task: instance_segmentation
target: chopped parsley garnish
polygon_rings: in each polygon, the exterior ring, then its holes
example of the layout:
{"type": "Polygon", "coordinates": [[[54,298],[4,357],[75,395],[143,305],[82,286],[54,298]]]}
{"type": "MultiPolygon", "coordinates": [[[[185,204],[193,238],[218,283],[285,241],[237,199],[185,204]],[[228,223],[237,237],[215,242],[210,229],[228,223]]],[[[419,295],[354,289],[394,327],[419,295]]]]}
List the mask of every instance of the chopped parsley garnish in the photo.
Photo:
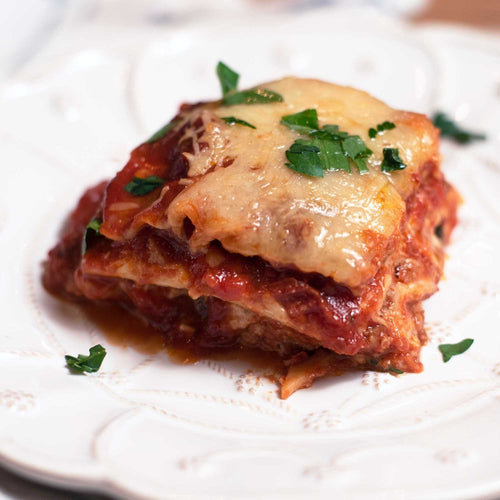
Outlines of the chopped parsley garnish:
{"type": "Polygon", "coordinates": [[[385,172],[389,172],[398,170],[402,170],[406,168],[406,166],[400,157],[399,152],[397,148],[383,148],[383,154],[384,158],[381,165],[381,170],[385,172]]]}
{"type": "Polygon", "coordinates": [[[315,177],[324,177],[324,171],[337,170],[351,171],[350,160],[354,163],[360,173],[367,172],[366,158],[372,154],[358,135],[351,136],[346,132],[340,131],[338,125],[326,125],[320,129],[318,124],[317,111],[313,109],[307,109],[303,111],[282,117],[281,123],[291,129],[309,137],[305,139],[297,139],[285,153],[290,163],[286,163],[287,167],[300,173],[315,177]]]}
{"type": "Polygon", "coordinates": [[[216,68],[216,72],[221,86],[223,96],[227,95],[228,93],[237,89],[238,82],[239,78],[239,74],[234,71],[225,64],[223,62],[219,61],[216,68]]]}
{"type": "Polygon", "coordinates": [[[228,94],[223,98],[222,103],[223,105],[228,106],[239,104],[256,104],[278,102],[283,102],[283,97],[279,94],[270,90],[261,88],[252,89],[228,94]]]}
{"type": "Polygon", "coordinates": [[[327,133],[333,137],[335,138],[342,139],[348,137],[349,134],[346,132],[340,131],[338,125],[326,125],[322,127],[322,131],[327,133]]]}
{"type": "Polygon", "coordinates": [[[441,130],[441,137],[448,137],[461,144],[467,144],[477,140],[486,140],[486,135],[467,130],[460,127],[443,112],[436,112],[432,119],[435,126],[441,130]]]}
{"type": "Polygon", "coordinates": [[[369,138],[373,139],[381,132],[394,129],[397,126],[392,122],[388,121],[384,121],[376,126],[375,128],[370,128],[368,132],[369,138]]]}
{"type": "Polygon", "coordinates": [[[91,220],[87,226],[86,230],[87,229],[90,229],[95,231],[97,233],[99,232],[100,226],[102,222],[101,220],[96,218],[96,219],[91,220]]]}
{"type": "Polygon", "coordinates": [[[396,374],[401,374],[405,373],[403,371],[399,369],[394,367],[390,367],[389,369],[388,367],[388,371],[396,374]]]}
{"type": "Polygon", "coordinates": [[[465,352],[470,348],[474,341],[475,340],[468,338],[470,339],[465,339],[455,344],[442,344],[438,346],[438,348],[442,354],[443,362],[447,362],[454,356],[459,355],[465,352]]]}
{"type": "Polygon", "coordinates": [[[168,123],[161,128],[150,137],[146,142],[147,143],[153,143],[164,137],[164,136],[178,124],[178,120],[172,120],[172,121],[168,123]]]}
{"type": "Polygon", "coordinates": [[[283,102],[283,97],[276,92],[266,89],[260,88],[256,88],[243,91],[237,91],[237,87],[239,78],[239,74],[234,71],[222,62],[218,62],[216,70],[222,90],[223,95],[222,104],[226,106],[241,104],[256,104],[278,102],[283,102]]]}
{"type": "Polygon", "coordinates": [[[286,126],[291,129],[304,134],[308,134],[314,131],[319,129],[317,113],[316,109],[305,109],[307,110],[290,115],[283,116],[280,123],[286,126]]]}
{"type": "Polygon", "coordinates": [[[102,219],[95,218],[90,221],[86,227],[83,237],[82,242],[81,252],[82,256],[86,252],[87,248],[88,238],[90,234],[99,234],[100,227],[102,223],[102,219]]]}
{"type": "Polygon", "coordinates": [[[106,355],[106,349],[99,344],[97,344],[89,349],[89,356],[79,354],[76,358],[66,354],[65,358],[67,366],[72,370],[78,372],[89,372],[87,373],[97,372],[101,366],[103,360],[106,355]]]}
{"type": "Polygon", "coordinates": [[[319,154],[321,150],[318,146],[313,145],[313,141],[297,139],[286,152],[286,156],[290,163],[284,164],[289,168],[300,173],[316,177],[323,177],[324,168],[319,154]]]}
{"type": "Polygon", "coordinates": [[[342,146],[346,154],[356,166],[360,173],[368,172],[368,170],[366,162],[366,158],[370,156],[372,152],[365,144],[359,136],[355,135],[356,136],[349,136],[342,140],[342,146]]]}
{"type": "Polygon", "coordinates": [[[126,191],[135,196],[143,196],[150,193],[158,187],[164,184],[165,181],[161,178],[155,175],[144,178],[135,177],[124,187],[125,191],[126,191]]]}
{"type": "Polygon", "coordinates": [[[239,119],[233,116],[229,116],[227,117],[223,117],[221,118],[225,123],[230,124],[236,124],[248,127],[254,129],[256,129],[256,127],[249,123],[241,119],[239,119]]]}

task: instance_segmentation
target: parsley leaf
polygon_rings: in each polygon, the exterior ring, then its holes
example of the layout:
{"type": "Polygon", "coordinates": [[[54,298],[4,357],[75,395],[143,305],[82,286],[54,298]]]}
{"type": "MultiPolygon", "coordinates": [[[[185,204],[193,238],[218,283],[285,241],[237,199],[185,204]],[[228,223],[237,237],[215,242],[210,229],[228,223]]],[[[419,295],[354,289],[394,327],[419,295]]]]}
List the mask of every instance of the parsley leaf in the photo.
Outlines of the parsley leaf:
{"type": "Polygon", "coordinates": [[[216,72],[222,89],[223,96],[225,96],[230,92],[236,90],[238,83],[239,78],[239,74],[234,71],[226,65],[223,62],[219,61],[216,68],[216,72]]]}
{"type": "Polygon", "coordinates": [[[320,158],[319,155],[320,149],[312,144],[312,142],[298,138],[286,152],[286,156],[290,163],[285,164],[287,167],[297,172],[315,177],[322,177],[324,176],[320,158]]]}
{"type": "Polygon", "coordinates": [[[394,367],[390,367],[389,369],[388,367],[388,371],[396,374],[401,374],[405,373],[403,371],[399,369],[394,367]]]}
{"type": "Polygon", "coordinates": [[[283,102],[283,97],[279,94],[268,89],[258,88],[242,91],[237,91],[239,75],[225,64],[219,61],[216,68],[216,72],[220,82],[223,96],[222,105],[229,106],[239,104],[255,104],[275,102],[283,102]]]}
{"type": "Polygon", "coordinates": [[[366,162],[366,158],[372,154],[371,150],[367,148],[365,144],[359,136],[355,135],[356,136],[349,136],[342,140],[342,147],[346,155],[351,159],[358,169],[359,173],[368,172],[368,170],[366,162]]]}
{"type": "Polygon", "coordinates": [[[334,138],[341,139],[348,137],[349,134],[346,132],[340,131],[338,125],[326,125],[322,127],[321,131],[326,133],[332,137],[334,138]]]}
{"type": "Polygon", "coordinates": [[[249,123],[241,119],[239,119],[233,116],[229,116],[227,117],[223,117],[221,118],[225,123],[230,124],[238,124],[240,125],[249,127],[253,129],[256,129],[256,127],[249,123]]]}
{"type": "Polygon", "coordinates": [[[81,252],[82,256],[86,252],[87,248],[88,238],[90,234],[99,234],[99,230],[102,223],[102,219],[95,218],[90,221],[86,227],[82,240],[81,252]]]}
{"type": "Polygon", "coordinates": [[[87,229],[91,229],[95,231],[97,233],[99,232],[100,226],[102,222],[101,220],[96,218],[96,219],[91,220],[87,226],[87,229]]]}
{"type": "Polygon", "coordinates": [[[106,354],[105,348],[98,344],[89,349],[89,356],[79,354],[76,358],[66,354],[65,358],[67,366],[72,370],[78,372],[88,372],[90,373],[98,371],[106,354]]]}
{"type": "Polygon", "coordinates": [[[379,133],[386,130],[391,130],[395,128],[397,126],[392,122],[388,121],[384,121],[376,126],[376,128],[370,128],[368,132],[369,138],[374,139],[377,135],[379,133]]]}
{"type": "Polygon", "coordinates": [[[441,130],[441,136],[450,138],[461,144],[467,144],[479,140],[486,140],[486,135],[467,130],[460,127],[450,118],[444,112],[436,112],[433,116],[432,120],[435,126],[441,130]]]}
{"type": "Polygon", "coordinates": [[[318,137],[314,137],[313,144],[320,149],[320,156],[322,168],[327,171],[334,170],[343,170],[350,173],[350,168],[349,161],[339,141],[331,140],[330,138],[326,139],[318,137]]]}
{"type": "Polygon", "coordinates": [[[283,102],[283,97],[279,94],[271,90],[259,88],[227,94],[223,97],[222,104],[228,106],[239,104],[256,104],[278,102],[283,102]]]}
{"type": "Polygon", "coordinates": [[[385,121],[378,125],[377,126],[377,131],[379,132],[387,130],[391,130],[395,128],[396,126],[393,122],[387,121],[385,121]]]}
{"type": "Polygon", "coordinates": [[[178,120],[172,120],[172,121],[168,123],[161,128],[150,137],[146,142],[147,143],[153,143],[164,137],[164,136],[178,124],[178,120]]]}
{"type": "Polygon", "coordinates": [[[467,351],[470,347],[473,344],[474,340],[469,338],[470,339],[465,339],[455,344],[442,344],[438,346],[438,348],[442,354],[443,362],[448,362],[452,357],[463,353],[467,351]]]}
{"type": "Polygon", "coordinates": [[[285,154],[290,163],[284,164],[288,167],[300,173],[315,177],[324,177],[323,171],[338,170],[350,171],[349,161],[344,152],[339,142],[328,138],[318,137],[313,137],[311,140],[301,139],[296,140],[285,154]]]}
{"type": "Polygon", "coordinates": [[[285,165],[298,172],[315,177],[323,177],[323,171],[338,170],[351,171],[350,160],[354,163],[360,173],[367,172],[366,158],[373,153],[357,135],[351,136],[346,132],[340,131],[338,125],[326,125],[320,129],[318,124],[317,111],[313,109],[307,109],[301,112],[281,117],[281,123],[291,129],[308,136],[309,139],[297,139],[286,153],[286,157],[290,162],[285,165]],[[315,148],[313,153],[310,148],[315,148]]]}
{"type": "Polygon", "coordinates": [[[293,130],[297,131],[301,133],[306,134],[319,129],[317,113],[316,109],[306,109],[304,111],[289,115],[283,116],[280,122],[282,124],[293,130]]]}
{"type": "Polygon", "coordinates": [[[396,148],[383,148],[383,154],[384,158],[381,165],[381,170],[385,172],[390,172],[392,171],[405,169],[406,167],[399,155],[399,150],[396,148]]]}
{"type": "Polygon", "coordinates": [[[143,196],[151,192],[158,187],[164,184],[164,180],[156,175],[152,175],[145,178],[134,177],[124,188],[127,192],[135,196],[143,196]]]}

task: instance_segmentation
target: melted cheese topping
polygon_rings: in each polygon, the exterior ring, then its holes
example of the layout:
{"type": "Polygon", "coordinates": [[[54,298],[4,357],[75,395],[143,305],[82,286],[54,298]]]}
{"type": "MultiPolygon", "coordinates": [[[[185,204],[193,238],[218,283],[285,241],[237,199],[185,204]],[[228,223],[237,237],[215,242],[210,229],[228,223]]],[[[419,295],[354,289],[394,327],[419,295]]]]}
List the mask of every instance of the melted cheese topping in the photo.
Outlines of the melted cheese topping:
{"type": "Polygon", "coordinates": [[[352,288],[358,287],[373,277],[390,248],[390,238],[398,232],[405,209],[405,199],[417,186],[419,169],[428,161],[438,161],[437,131],[425,116],[397,111],[363,92],[314,80],[287,78],[262,85],[281,94],[284,99],[283,103],[244,105],[225,107],[212,103],[193,111],[200,114],[204,125],[203,135],[197,140],[205,146],[186,156],[190,165],[188,175],[194,182],[175,198],[168,208],[168,225],[179,237],[186,237],[183,231],[185,217],[189,218],[195,229],[189,240],[191,251],[204,251],[211,241],[218,240],[229,251],[248,256],[257,255],[274,264],[292,265],[305,272],[318,272],[352,288]],[[296,173],[285,166],[285,152],[300,135],[280,124],[281,117],[313,107],[317,110],[320,125],[335,124],[352,135],[359,134],[374,154],[367,160],[370,172],[362,175],[351,164],[351,173],[340,171],[325,172],[325,178],[314,178],[296,173]],[[405,170],[389,173],[380,172],[383,147],[396,147],[407,166],[405,170]],[[374,141],[368,138],[368,129],[386,120],[394,122],[397,128],[380,134],[374,141]],[[227,124],[219,118],[232,115],[255,125],[256,131],[245,126],[227,124]]]}

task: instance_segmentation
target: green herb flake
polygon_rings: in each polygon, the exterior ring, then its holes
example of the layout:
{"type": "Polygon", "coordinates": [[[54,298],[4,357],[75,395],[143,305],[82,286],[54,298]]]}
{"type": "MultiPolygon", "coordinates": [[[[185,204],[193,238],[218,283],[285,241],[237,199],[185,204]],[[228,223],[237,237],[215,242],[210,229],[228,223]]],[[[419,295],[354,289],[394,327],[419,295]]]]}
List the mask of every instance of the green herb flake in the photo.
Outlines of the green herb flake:
{"type": "Polygon", "coordinates": [[[87,226],[87,230],[88,229],[94,230],[97,234],[98,233],[102,222],[101,220],[96,218],[96,219],[91,220],[87,226]]]}
{"type": "Polygon", "coordinates": [[[393,171],[402,170],[406,168],[406,166],[402,160],[399,155],[399,150],[396,148],[383,148],[383,156],[384,158],[381,165],[381,170],[384,172],[389,172],[393,171]]]}
{"type": "Polygon", "coordinates": [[[146,142],[147,143],[153,143],[161,139],[178,124],[178,120],[172,120],[172,121],[168,123],[161,128],[150,137],[146,142]]]}
{"type": "Polygon", "coordinates": [[[222,89],[223,96],[225,96],[229,93],[236,90],[237,88],[239,78],[239,74],[234,71],[225,64],[223,62],[219,61],[216,68],[216,72],[222,89]]]}
{"type": "Polygon", "coordinates": [[[291,129],[299,132],[304,134],[308,134],[311,132],[319,129],[317,113],[316,109],[308,109],[294,114],[283,116],[280,123],[286,126],[291,129]]]}
{"type": "Polygon", "coordinates": [[[392,122],[388,121],[384,121],[376,126],[376,128],[370,128],[368,132],[369,138],[373,139],[380,133],[387,130],[391,130],[395,128],[397,126],[392,122]]]}
{"type": "Polygon", "coordinates": [[[67,354],[65,357],[66,363],[70,370],[81,373],[86,372],[90,373],[97,372],[101,366],[103,360],[106,355],[106,349],[99,344],[97,344],[89,349],[89,356],[79,354],[76,358],[67,354]]]}
{"type": "Polygon", "coordinates": [[[447,362],[454,356],[459,355],[465,352],[470,348],[474,341],[474,340],[469,338],[461,341],[455,344],[442,344],[438,346],[438,348],[442,354],[443,362],[447,362]]]}
{"type": "Polygon", "coordinates": [[[393,122],[387,121],[385,121],[378,125],[377,126],[377,131],[379,132],[387,130],[391,130],[395,128],[396,126],[393,122]]]}
{"type": "Polygon", "coordinates": [[[474,132],[464,129],[459,126],[443,112],[436,112],[432,119],[435,126],[441,130],[441,137],[447,137],[461,144],[468,144],[474,141],[486,140],[486,135],[484,134],[474,132]]]}
{"type": "Polygon", "coordinates": [[[340,170],[351,172],[350,161],[355,165],[360,173],[368,172],[366,160],[372,153],[359,136],[351,136],[346,132],[340,131],[338,125],[326,125],[320,129],[318,124],[317,111],[313,109],[307,109],[301,112],[281,117],[281,123],[291,129],[308,136],[308,139],[297,139],[285,154],[290,163],[285,165],[298,172],[315,177],[323,177],[323,171],[340,170]]]}
{"type": "Polygon", "coordinates": [[[225,106],[230,106],[240,104],[244,104],[248,105],[253,104],[261,104],[277,102],[283,102],[283,97],[279,94],[271,90],[259,88],[227,94],[223,97],[222,104],[225,106]]]}
{"type": "Polygon", "coordinates": [[[278,93],[268,89],[258,88],[242,91],[237,91],[238,82],[239,78],[239,74],[234,71],[222,62],[218,62],[216,72],[220,82],[223,96],[222,105],[227,106],[242,104],[257,104],[277,102],[283,102],[283,97],[278,93]]]}
{"type": "Polygon", "coordinates": [[[320,150],[320,157],[323,170],[327,171],[336,170],[342,170],[348,172],[350,172],[349,158],[348,160],[340,142],[334,140],[315,137],[313,140],[313,145],[317,146],[320,150]]]}
{"type": "Polygon", "coordinates": [[[286,156],[290,163],[284,164],[289,168],[299,173],[300,173],[315,177],[324,177],[323,170],[321,163],[321,160],[319,156],[320,149],[317,147],[312,145],[312,141],[308,141],[301,139],[297,139],[286,152],[286,156]]]}
{"type": "Polygon", "coordinates": [[[405,373],[403,371],[399,369],[394,367],[390,367],[389,369],[388,367],[388,371],[396,374],[401,374],[405,373]]]}
{"type": "Polygon", "coordinates": [[[365,144],[360,137],[356,135],[357,136],[349,136],[342,140],[342,147],[346,155],[351,159],[358,169],[360,173],[368,172],[368,170],[366,162],[366,158],[370,156],[372,152],[365,144]]]}
{"type": "Polygon", "coordinates": [[[81,252],[82,256],[86,252],[88,244],[88,237],[92,234],[99,234],[100,227],[102,223],[102,219],[95,218],[90,221],[86,227],[82,240],[81,252]]]}
{"type": "Polygon", "coordinates": [[[340,131],[338,125],[326,125],[322,127],[321,132],[327,133],[327,134],[336,139],[341,139],[346,138],[350,135],[346,132],[340,131]]]}
{"type": "Polygon", "coordinates": [[[239,119],[233,116],[229,116],[227,117],[223,117],[221,118],[225,123],[230,124],[236,124],[248,127],[254,129],[256,129],[256,127],[249,123],[241,119],[239,119]]]}
{"type": "Polygon", "coordinates": [[[323,171],[340,170],[350,172],[349,160],[346,156],[340,143],[331,139],[320,137],[313,137],[311,140],[301,139],[296,140],[285,154],[290,163],[284,164],[288,167],[300,173],[315,177],[324,177],[323,171]]]}
{"type": "Polygon", "coordinates": [[[151,192],[160,186],[164,184],[165,180],[155,175],[144,178],[134,177],[124,188],[127,192],[135,196],[143,196],[151,192]]]}

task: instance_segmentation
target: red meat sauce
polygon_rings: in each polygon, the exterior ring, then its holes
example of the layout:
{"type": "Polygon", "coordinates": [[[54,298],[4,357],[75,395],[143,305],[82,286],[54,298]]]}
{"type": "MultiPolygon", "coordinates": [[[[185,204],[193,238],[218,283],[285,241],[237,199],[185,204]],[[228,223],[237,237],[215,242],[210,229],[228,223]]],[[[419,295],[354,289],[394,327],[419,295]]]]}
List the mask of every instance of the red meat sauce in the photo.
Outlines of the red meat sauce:
{"type": "MultiPolygon", "coordinates": [[[[157,141],[143,143],[132,151],[129,161],[125,166],[111,181],[106,191],[103,222],[100,232],[108,238],[115,240],[120,240],[131,236],[138,227],[145,223],[152,223],[161,219],[166,209],[174,197],[186,187],[178,181],[187,176],[189,165],[183,153],[193,153],[193,142],[192,135],[186,136],[187,129],[198,130],[196,137],[200,138],[203,132],[201,118],[193,118],[193,121],[185,120],[184,115],[200,105],[182,105],[179,113],[171,122],[184,122],[181,127],[176,127],[157,141]],[[143,196],[134,196],[123,188],[135,177],[145,178],[153,175],[162,178],[165,182],[162,192],[167,194],[159,197],[159,190],[155,190],[143,196]],[[114,210],[117,204],[131,207],[125,210],[114,210]],[[140,220],[134,220],[140,214],[140,220]]],[[[203,144],[198,144],[199,148],[203,150],[203,144]]]]}
{"type": "MultiPolygon", "coordinates": [[[[87,255],[95,254],[101,259],[126,247],[139,257],[144,253],[148,240],[153,239],[169,262],[177,262],[188,269],[191,281],[190,289],[202,297],[193,301],[186,293],[175,296],[169,288],[134,283],[120,278],[93,276],[81,272],[81,242],[86,225],[100,210],[106,184],[101,183],[84,194],[66,225],[60,242],[50,253],[45,265],[43,280],[44,286],[52,293],[70,298],[104,301],[115,301],[146,318],[154,326],[164,332],[173,342],[186,341],[205,347],[229,347],[237,344],[239,332],[228,326],[226,319],[228,308],[226,302],[237,302],[244,297],[256,300],[266,294],[273,296],[284,308],[293,322],[321,332],[322,344],[340,353],[350,355],[364,348],[365,339],[358,332],[361,317],[358,298],[348,289],[318,274],[305,274],[293,269],[278,269],[257,257],[250,258],[228,253],[215,242],[214,246],[224,259],[217,265],[210,268],[205,254],[191,255],[185,242],[179,241],[166,232],[145,226],[131,241],[115,241],[99,236],[88,239],[87,255]]],[[[303,348],[288,346],[284,351],[288,357],[303,348]]],[[[269,320],[261,319],[268,322],[270,327],[280,327],[269,320]]]]}

